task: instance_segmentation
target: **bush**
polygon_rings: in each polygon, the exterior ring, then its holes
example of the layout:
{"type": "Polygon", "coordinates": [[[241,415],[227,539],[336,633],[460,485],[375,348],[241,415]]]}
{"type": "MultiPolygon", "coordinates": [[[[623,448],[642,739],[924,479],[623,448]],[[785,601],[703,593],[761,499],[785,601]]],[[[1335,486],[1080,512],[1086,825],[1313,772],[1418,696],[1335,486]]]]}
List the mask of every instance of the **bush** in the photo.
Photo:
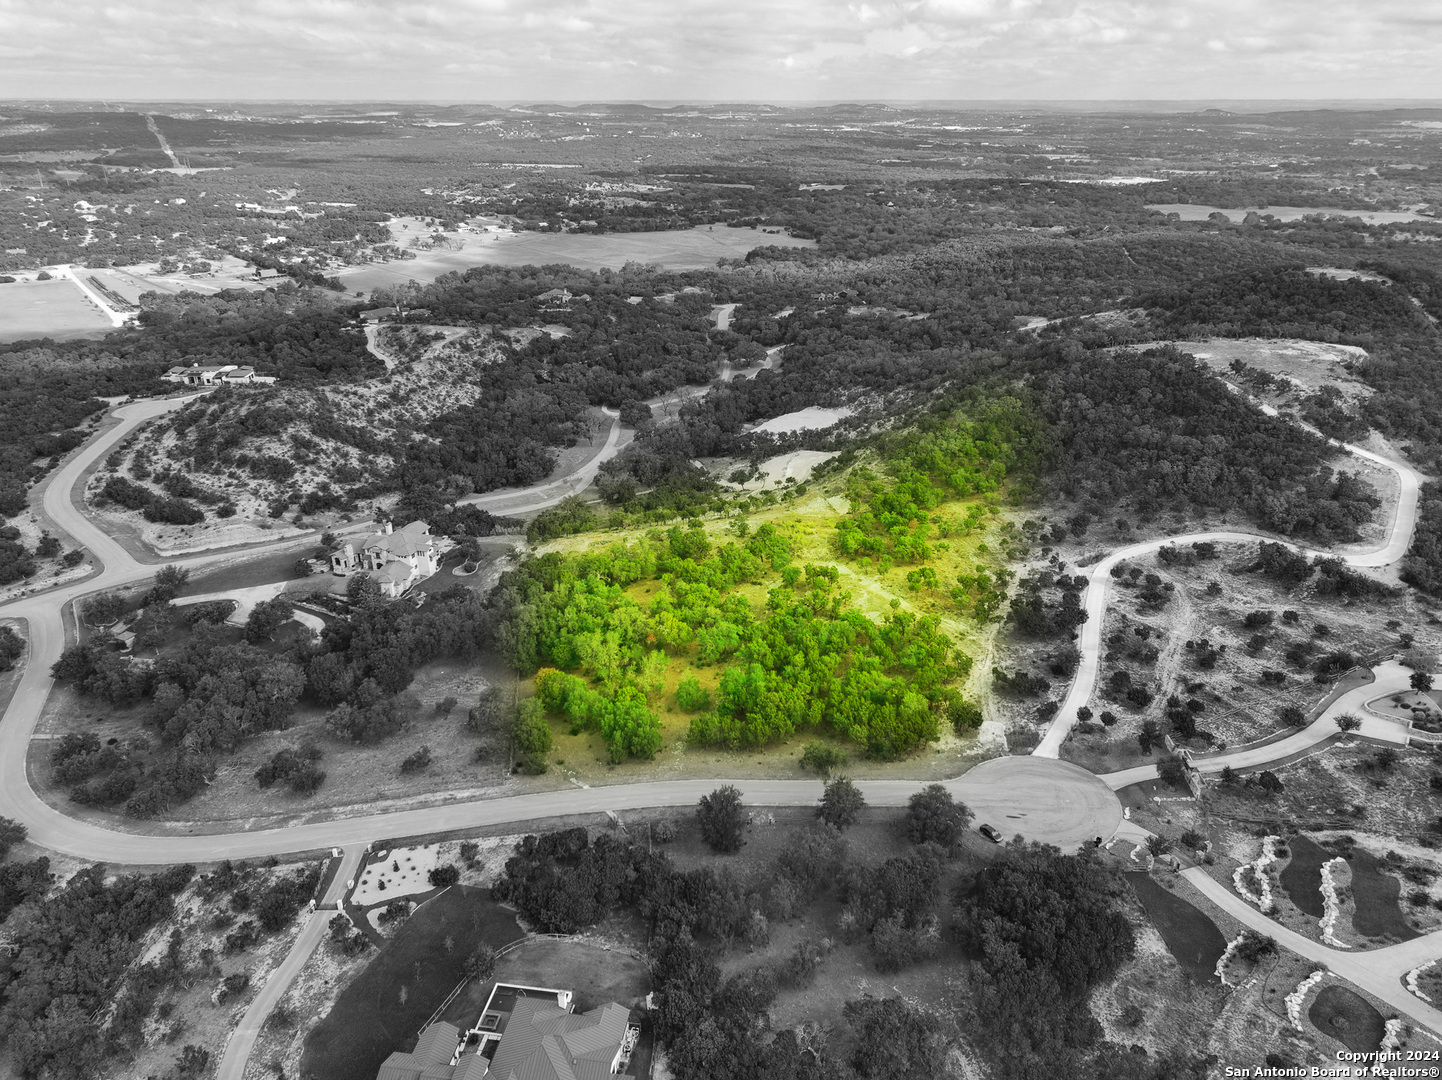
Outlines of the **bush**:
{"type": "Polygon", "coordinates": [[[983,713],[979,706],[962,698],[958,697],[948,703],[947,710],[947,717],[957,735],[965,735],[978,729],[983,721],[983,713]]]}
{"type": "Polygon", "coordinates": [[[431,762],[431,755],[428,746],[424,746],[404,759],[400,766],[400,775],[408,775],[422,771],[428,767],[431,762]]]}
{"type": "Polygon", "coordinates": [[[739,790],[734,786],[728,785],[717,789],[698,802],[697,817],[703,839],[717,853],[736,853],[744,845],[747,817],[742,804],[739,790]]]}
{"type": "Polygon", "coordinates": [[[807,745],[800,758],[800,763],[803,768],[825,775],[845,764],[848,760],[847,755],[838,749],[820,741],[813,741],[807,745]]]}
{"type": "Polygon", "coordinates": [[[677,706],[686,712],[701,712],[710,709],[712,705],[712,700],[709,692],[702,688],[696,676],[689,676],[678,684],[676,695],[677,706]]]}
{"type": "Polygon", "coordinates": [[[958,843],[973,815],[965,805],[955,801],[951,793],[943,785],[932,783],[910,797],[906,819],[907,833],[914,844],[934,843],[949,849],[958,843]]]}
{"type": "Polygon", "coordinates": [[[434,887],[442,887],[456,885],[460,880],[460,871],[454,864],[443,864],[432,869],[428,875],[429,883],[434,887]]]}

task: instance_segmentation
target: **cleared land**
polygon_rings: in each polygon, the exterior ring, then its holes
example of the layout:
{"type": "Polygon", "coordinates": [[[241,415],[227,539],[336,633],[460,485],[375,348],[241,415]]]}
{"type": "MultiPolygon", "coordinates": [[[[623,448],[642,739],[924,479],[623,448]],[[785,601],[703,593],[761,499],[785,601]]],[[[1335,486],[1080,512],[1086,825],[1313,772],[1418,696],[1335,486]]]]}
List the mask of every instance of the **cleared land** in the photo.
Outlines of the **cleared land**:
{"type": "Polygon", "coordinates": [[[813,241],[751,229],[716,226],[680,230],[592,235],[588,234],[494,231],[465,237],[466,245],[460,250],[417,251],[417,258],[348,268],[336,274],[349,290],[367,290],[414,281],[427,283],[446,273],[481,265],[523,266],[563,263],[585,270],[616,269],[631,261],[654,265],[671,271],[713,268],[719,258],[739,258],[758,246],[815,247],[813,241]]]}
{"type": "Polygon", "coordinates": [[[102,337],[113,329],[109,320],[70,280],[55,279],[50,281],[18,281],[0,285],[0,342],[45,337],[61,340],[85,337],[102,337]]]}

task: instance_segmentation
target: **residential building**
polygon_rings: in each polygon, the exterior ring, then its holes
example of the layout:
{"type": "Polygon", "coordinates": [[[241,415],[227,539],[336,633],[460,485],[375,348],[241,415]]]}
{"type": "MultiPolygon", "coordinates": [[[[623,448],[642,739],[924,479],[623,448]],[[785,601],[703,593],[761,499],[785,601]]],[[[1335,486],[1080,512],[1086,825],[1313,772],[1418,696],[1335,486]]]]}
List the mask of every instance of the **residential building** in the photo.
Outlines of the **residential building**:
{"type": "Polygon", "coordinates": [[[614,1002],[583,1013],[573,1012],[571,991],[496,984],[476,1026],[463,1034],[453,1023],[434,1023],[422,1031],[414,1051],[392,1053],[381,1067],[376,1080],[604,1080],[620,1074],[627,1065],[640,1030],[629,1023],[629,1010],[614,1002]]]}
{"type": "Polygon", "coordinates": [[[188,385],[201,385],[205,386],[228,385],[232,386],[276,383],[276,377],[258,375],[253,367],[234,365],[193,365],[173,367],[160,377],[161,380],[188,385]]]}
{"type": "Polygon", "coordinates": [[[383,594],[391,598],[398,597],[415,584],[437,572],[439,562],[434,540],[426,522],[414,521],[399,530],[394,530],[390,522],[383,523],[379,532],[362,543],[359,549],[349,541],[332,551],[330,558],[332,573],[342,576],[364,571],[379,582],[383,594]]]}

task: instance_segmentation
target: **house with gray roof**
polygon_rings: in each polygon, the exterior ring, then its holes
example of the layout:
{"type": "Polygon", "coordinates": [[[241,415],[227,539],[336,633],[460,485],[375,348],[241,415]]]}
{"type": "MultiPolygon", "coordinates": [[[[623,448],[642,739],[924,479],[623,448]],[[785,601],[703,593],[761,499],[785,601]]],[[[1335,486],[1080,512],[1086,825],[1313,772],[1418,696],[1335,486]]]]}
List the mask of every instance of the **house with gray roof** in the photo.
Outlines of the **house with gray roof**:
{"type": "Polygon", "coordinates": [[[573,1012],[571,992],[496,984],[474,1029],[463,1033],[453,1024],[442,1022],[427,1025],[413,1051],[392,1053],[382,1065],[376,1080],[608,1080],[626,1068],[639,1031],[629,1024],[629,1010],[614,1002],[583,1013],[573,1012]]]}

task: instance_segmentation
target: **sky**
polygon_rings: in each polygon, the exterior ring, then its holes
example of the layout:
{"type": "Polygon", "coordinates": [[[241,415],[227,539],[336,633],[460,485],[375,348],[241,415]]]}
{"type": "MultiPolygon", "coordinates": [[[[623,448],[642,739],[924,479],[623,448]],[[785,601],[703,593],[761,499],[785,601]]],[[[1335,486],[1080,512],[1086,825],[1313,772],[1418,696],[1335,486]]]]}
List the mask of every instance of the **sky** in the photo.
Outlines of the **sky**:
{"type": "Polygon", "coordinates": [[[856,3],[828,0],[0,0],[0,98],[543,101],[648,100],[772,101],[952,99],[967,100],[1442,98],[1442,0],[914,0],[856,3]]]}

